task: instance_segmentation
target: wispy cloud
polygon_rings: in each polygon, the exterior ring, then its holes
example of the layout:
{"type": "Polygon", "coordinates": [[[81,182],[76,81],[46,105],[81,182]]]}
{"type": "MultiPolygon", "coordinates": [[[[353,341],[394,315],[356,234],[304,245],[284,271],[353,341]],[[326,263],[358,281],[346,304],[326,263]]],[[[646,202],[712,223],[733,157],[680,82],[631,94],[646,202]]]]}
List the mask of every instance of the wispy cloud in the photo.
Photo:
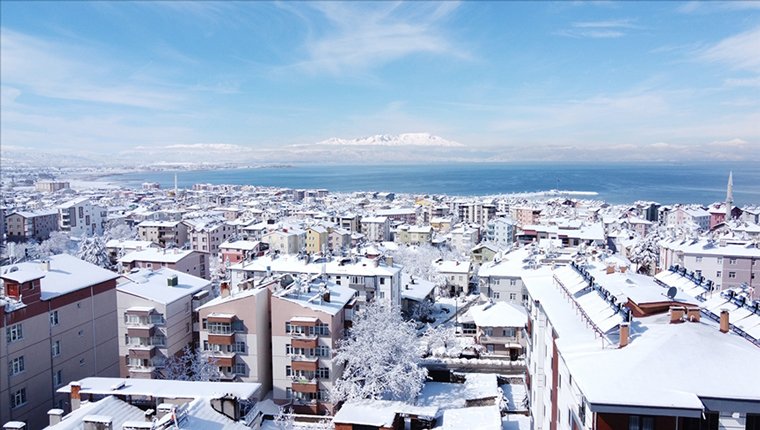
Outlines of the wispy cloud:
{"type": "Polygon", "coordinates": [[[717,63],[725,65],[735,70],[743,70],[747,71],[760,72],[760,25],[749,30],[724,39],[698,53],[698,59],[709,62],[717,63]]]}
{"type": "Polygon", "coordinates": [[[642,29],[642,27],[636,24],[634,20],[630,19],[618,19],[614,20],[584,21],[571,23],[569,28],[559,30],[554,34],[566,37],[581,38],[617,38],[625,36],[632,30],[642,29]]]}
{"type": "Polygon", "coordinates": [[[714,1],[690,1],[679,5],[676,9],[677,13],[688,14],[706,14],[720,12],[726,12],[750,10],[760,10],[760,2],[749,0],[741,1],[728,1],[724,2],[714,1]]]}
{"type": "Polygon", "coordinates": [[[458,2],[400,4],[396,3],[341,3],[310,3],[330,24],[330,28],[322,34],[313,33],[305,43],[306,59],[297,63],[297,67],[313,73],[327,73],[337,75],[362,73],[374,67],[379,66],[416,54],[444,55],[457,58],[467,58],[468,54],[450,40],[439,24],[457,9],[458,2]]]}

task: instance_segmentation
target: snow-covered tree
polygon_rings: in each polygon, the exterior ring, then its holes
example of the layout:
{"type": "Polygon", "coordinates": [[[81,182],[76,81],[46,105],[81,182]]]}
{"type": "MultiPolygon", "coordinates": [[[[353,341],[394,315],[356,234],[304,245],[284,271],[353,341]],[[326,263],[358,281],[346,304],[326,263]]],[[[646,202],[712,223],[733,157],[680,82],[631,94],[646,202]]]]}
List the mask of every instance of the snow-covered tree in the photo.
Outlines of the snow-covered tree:
{"type": "Polygon", "coordinates": [[[636,244],[631,251],[631,261],[638,265],[637,273],[652,274],[656,269],[659,259],[660,248],[659,243],[661,239],[658,231],[655,229],[637,243],[636,244]]]}
{"type": "Polygon", "coordinates": [[[276,427],[281,430],[295,430],[295,421],[292,408],[286,408],[280,407],[278,414],[274,418],[274,422],[276,427]]]}
{"type": "Polygon", "coordinates": [[[435,320],[432,317],[435,308],[433,303],[429,300],[423,300],[423,301],[416,303],[412,309],[411,318],[417,321],[423,322],[430,322],[435,320]]]}
{"type": "Polygon", "coordinates": [[[420,358],[418,341],[414,324],[403,319],[399,309],[380,302],[373,302],[361,309],[355,316],[348,338],[340,342],[334,362],[345,367],[342,376],[334,385],[331,394],[333,403],[345,400],[374,399],[385,399],[411,401],[419,394],[427,375],[427,370],[418,365],[420,358]]]}
{"type": "Polygon", "coordinates": [[[424,332],[422,340],[427,354],[431,354],[437,356],[441,356],[445,355],[445,351],[457,343],[457,337],[454,327],[441,325],[436,327],[430,327],[424,332]]]}
{"type": "Polygon", "coordinates": [[[112,267],[105,244],[101,238],[97,236],[93,236],[82,239],[76,256],[81,259],[88,262],[107,269],[111,269],[112,267]]]}
{"type": "Polygon", "coordinates": [[[130,226],[123,222],[117,222],[109,221],[106,227],[104,235],[105,241],[113,239],[120,240],[136,240],[138,237],[138,233],[136,229],[130,226]]]}
{"type": "Polygon", "coordinates": [[[199,349],[193,349],[189,346],[185,346],[180,355],[170,357],[166,360],[164,368],[164,379],[191,381],[218,381],[221,376],[215,359],[199,349]]]}
{"type": "Polygon", "coordinates": [[[49,238],[38,245],[34,247],[34,251],[30,250],[29,254],[36,254],[31,258],[43,258],[63,253],[74,254],[76,249],[72,243],[70,237],[66,232],[55,231],[50,233],[49,238]]]}
{"type": "Polygon", "coordinates": [[[444,283],[444,277],[437,271],[433,265],[434,261],[440,258],[444,258],[442,251],[429,245],[420,245],[418,246],[401,246],[396,250],[389,252],[393,259],[404,267],[404,271],[410,275],[416,277],[440,284],[444,283]]]}

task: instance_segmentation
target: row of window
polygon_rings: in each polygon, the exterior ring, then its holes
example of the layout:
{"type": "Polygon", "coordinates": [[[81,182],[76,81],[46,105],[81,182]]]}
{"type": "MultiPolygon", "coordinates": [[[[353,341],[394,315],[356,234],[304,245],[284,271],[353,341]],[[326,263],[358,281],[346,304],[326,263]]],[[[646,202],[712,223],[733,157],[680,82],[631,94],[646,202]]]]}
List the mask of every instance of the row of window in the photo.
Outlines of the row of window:
{"type": "MultiPolygon", "coordinates": [[[[737,258],[729,258],[729,265],[733,265],[737,264],[737,258]]],[[[722,265],[723,261],[723,257],[717,257],[717,263],[722,265]]],[[[698,256],[695,258],[698,263],[703,261],[703,257],[702,256],[698,256]]],[[[755,266],[757,262],[758,261],[753,259],[751,265],[755,266]]]]}
{"type": "Polygon", "coordinates": [[[290,344],[286,344],[286,355],[298,355],[311,356],[326,357],[330,357],[330,347],[322,345],[317,346],[317,348],[293,348],[290,344]]]}
{"type": "Polygon", "coordinates": [[[285,332],[289,334],[301,334],[309,336],[329,336],[329,325],[322,323],[312,327],[307,326],[293,325],[289,322],[285,322],[285,332]]]}
{"type": "Polygon", "coordinates": [[[291,366],[287,365],[286,368],[286,377],[302,377],[309,380],[315,377],[323,379],[329,379],[330,372],[329,368],[325,367],[319,367],[316,372],[294,371],[291,366]]]}
{"type": "Polygon", "coordinates": [[[319,401],[328,401],[329,399],[328,392],[325,390],[320,390],[316,393],[309,393],[297,392],[293,391],[291,387],[286,387],[286,399],[298,400],[306,402],[319,401]]]}
{"type": "Polygon", "coordinates": [[[220,352],[235,353],[246,353],[246,346],[245,342],[237,341],[233,344],[227,345],[214,344],[210,344],[207,340],[204,340],[203,345],[203,350],[206,351],[220,352]]]}
{"type": "Polygon", "coordinates": [[[125,334],[125,345],[130,346],[165,346],[166,340],[165,336],[139,337],[131,337],[127,334],[125,334]]]}

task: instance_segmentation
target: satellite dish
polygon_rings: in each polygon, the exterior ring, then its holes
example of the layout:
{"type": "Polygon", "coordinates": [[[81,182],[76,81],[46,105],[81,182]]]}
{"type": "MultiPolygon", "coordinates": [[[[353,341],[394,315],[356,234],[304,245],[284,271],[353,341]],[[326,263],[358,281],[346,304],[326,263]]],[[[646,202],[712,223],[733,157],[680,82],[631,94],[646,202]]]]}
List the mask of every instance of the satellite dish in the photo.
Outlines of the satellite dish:
{"type": "Polygon", "coordinates": [[[672,300],[674,300],[677,293],[677,288],[675,287],[670,287],[667,292],[667,296],[672,300]]]}

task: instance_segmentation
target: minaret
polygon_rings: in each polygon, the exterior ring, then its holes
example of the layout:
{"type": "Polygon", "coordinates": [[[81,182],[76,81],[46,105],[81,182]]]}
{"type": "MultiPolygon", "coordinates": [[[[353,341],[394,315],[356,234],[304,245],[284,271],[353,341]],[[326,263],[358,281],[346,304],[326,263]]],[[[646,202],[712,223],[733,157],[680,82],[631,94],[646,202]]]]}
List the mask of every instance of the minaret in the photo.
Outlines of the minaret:
{"type": "Polygon", "coordinates": [[[175,195],[174,193],[175,199],[175,209],[177,209],[178,199],[178,190],[177,173],[175,173],[174,178],[174,189],[175,195]]]}
{"type": "Polygon", "coordinates": [[[727,187],[727,192],[725,206],[726,204],[726,212],[725,221],[729,221],[731,217],[731,213],[733,205],[733,189],[732,172],[730,172],[727,187]]]}

